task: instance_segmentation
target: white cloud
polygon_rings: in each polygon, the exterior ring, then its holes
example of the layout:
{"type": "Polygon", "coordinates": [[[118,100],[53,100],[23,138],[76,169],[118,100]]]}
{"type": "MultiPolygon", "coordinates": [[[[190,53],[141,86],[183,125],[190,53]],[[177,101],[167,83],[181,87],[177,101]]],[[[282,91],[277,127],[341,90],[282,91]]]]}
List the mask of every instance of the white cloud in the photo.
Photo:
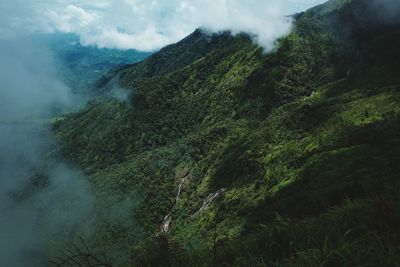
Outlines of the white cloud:
{"type": "Polygon", "coordinates": [[[181,39],[198,27],[204,27],[214,31],[231,30],[236,33],[244,31],[254,34],[257,41],[268,51],[272,48],[276,39],[288,33],[292,24],[286,15],[305,9],[315,4],[323,2],[323,0],[96,0],[0,0],[1,15],[0,26],[3,28],[0,33],[13,32],[17,30],[41,31],[50,32],[57,31],[75,33],[80,36],[82,44],[124,49],[133,48],[140,50],[154,50],[181,39]]]}

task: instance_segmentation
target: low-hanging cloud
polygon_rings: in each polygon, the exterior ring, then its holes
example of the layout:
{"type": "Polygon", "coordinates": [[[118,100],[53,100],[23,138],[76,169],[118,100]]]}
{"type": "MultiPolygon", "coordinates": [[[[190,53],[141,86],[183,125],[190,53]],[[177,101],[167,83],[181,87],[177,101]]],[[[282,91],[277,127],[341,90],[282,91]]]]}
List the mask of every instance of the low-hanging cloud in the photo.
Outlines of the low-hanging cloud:
{"type": "Polygon", "coordinates": [[[0,19],[0,24],[7,24],[6,29],[22,29],[32,31],[52,32],[56,31],[74,33],[79,34],[82,45],[95,45],[99,47],[126,49],[136,49],[144,51],[150,51],[158,49],[168,44],[178,41],[190,33],[196,28],[201,27],[214,31],[230,30],[234,33],[241,32],[248,32],[255,36],[255,40],[268,51],[273,47],[276,39],[283,36],[289,32],[291,27],[291,20],[286,16],[325,1],[321,0],[192,0],[100,0],[96,1],[82,0],[43,0],[39,1],[29,0],[0,0],[0,7],[7,18],[0,19]]]}
{"type": "Polygon", "coordinates": [[[398,0],[373,0],[372,3],[372,7],[379,11],[377,15],[384,23],[393,24],[391,23],[396,24],[400,23],[400,16],[399,18],[400,10],[400,1],[398,0]]]}
{"type": "Polygon", "coordinates": [[[95,202],[91,192],[91,188],[79,171],[70,168],[64,163],[48,154],[54,144],[50,127],[50,119],[55,113],[71,107],[74,101],[70,89],[57,79],[55,75],[55,69],[51,55],[47,50],[35,46],[24,39],[6,40],[0,40],[0,215],[0,250],[1,266],[13,266],[17,267],[34,266],[45,266],[47,261],[53,256],[58,253],[71,241],[71,237],[90,213],[95,202]]]}

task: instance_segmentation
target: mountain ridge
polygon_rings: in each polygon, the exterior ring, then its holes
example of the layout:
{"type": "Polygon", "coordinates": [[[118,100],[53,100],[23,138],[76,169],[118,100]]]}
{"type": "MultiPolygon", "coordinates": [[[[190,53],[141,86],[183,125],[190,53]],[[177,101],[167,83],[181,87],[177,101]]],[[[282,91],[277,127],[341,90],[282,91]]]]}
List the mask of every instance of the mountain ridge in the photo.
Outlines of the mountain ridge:
{"type": "Polygon", "coordinates": [[[183,41],[161,50],[143,62],[115,69],[97,85],[106,87],[111,78],[132,93],[129,104],[100,97],[96,99],[83,111],[63,117],[54,124],[54,131],[62,147],[61,154],[87,171],[90,181],[104,198],[104,206],[118,209],[120,199],[140,199],[125,211],[129,222],[109,222],[100,215],[96,216],[98,231],[88,244],[100,252],[108,251],[115,266],[265,266],[359,266],[394,266],[400,258],[398,228],[400,200],[395,192],[400,186],[398,176],[400,170],[396,163],[400,157],[399,121],[400,81],[397,74],[400,69],[398,45],[400,41],[400,23],[396,20],[388,22],[372,12],[381,0],[370,2],[354,1],[332,1],[297,16],[292,33],[279,41],[276,51],[266,55],[246,34],[233,37],[226,33],[209,37],[197,31],[183,41]],[[169,226],[161,234],[159,229],[167,220],[169,226]],[[365,14],[371,15],[365,23],[365,14]]]}

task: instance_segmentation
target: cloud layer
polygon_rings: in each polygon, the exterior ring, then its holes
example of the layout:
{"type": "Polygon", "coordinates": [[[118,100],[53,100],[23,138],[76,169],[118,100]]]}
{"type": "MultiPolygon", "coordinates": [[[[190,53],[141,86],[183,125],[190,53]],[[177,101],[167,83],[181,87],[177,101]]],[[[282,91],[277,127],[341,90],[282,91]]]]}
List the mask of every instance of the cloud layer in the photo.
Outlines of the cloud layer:
{"type": "Polygon", "coordinates": [[[102,47],[126,49],[131,48],[149,51],[157,49],[181,39],[198,27],[204,27],[214,31],[231,30],[235,32],[245,31],[254,34],[258,42],[267,50],[271,48],[276,39],[286,34],[291,28],[291,21],[285,16],[325,1],[321,0],[182,0],[101,0],[94,1],[85,0],[0,0],[1,15],[0,24],[4,35],[18,31],[66,32],[79,34],[82,44],[102,47]]]}
{"type": "Polygon", "coordinates": [[[79,171],[70,168],[58,159],[51,157],[49,153],[55,146],[55,142],[52,138],[50,119],[56,112],[66,108],[71,109],[75,102],[69,88],[57,79],[54,62],[50,53],[46,50],[35,46],[25,39],[0,40],[0,215],[0,252],[1,266],[23,267],[28,266],[46,266],[49,259],[71,242],[71,238],[90,213],[95,202],[91,192],[91,188],[79,171]]]}

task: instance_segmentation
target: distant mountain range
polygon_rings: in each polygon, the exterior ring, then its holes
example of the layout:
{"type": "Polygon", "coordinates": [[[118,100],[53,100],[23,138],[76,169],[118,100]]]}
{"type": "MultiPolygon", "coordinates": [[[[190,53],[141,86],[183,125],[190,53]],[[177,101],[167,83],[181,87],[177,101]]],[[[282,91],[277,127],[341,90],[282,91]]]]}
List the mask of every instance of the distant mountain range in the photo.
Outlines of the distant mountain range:
{"type": "Polygon", "coordinates": [[[142,52],[135,50],[121,50],[115,49],[99,48],[92,46],[83,46],[80,44],[79,37],[73,34],[59,33],[53,34],[37,34],[32,37],[33,41],[48,48],[53,52],[55,59],[58,64],[60,77],[71,87],[75,90],[81,91],[87,91],[93,84],[96,81],[111,69],[117,66],[134,63],[143,60],[152,54],[148,52],[142,52]]]}

